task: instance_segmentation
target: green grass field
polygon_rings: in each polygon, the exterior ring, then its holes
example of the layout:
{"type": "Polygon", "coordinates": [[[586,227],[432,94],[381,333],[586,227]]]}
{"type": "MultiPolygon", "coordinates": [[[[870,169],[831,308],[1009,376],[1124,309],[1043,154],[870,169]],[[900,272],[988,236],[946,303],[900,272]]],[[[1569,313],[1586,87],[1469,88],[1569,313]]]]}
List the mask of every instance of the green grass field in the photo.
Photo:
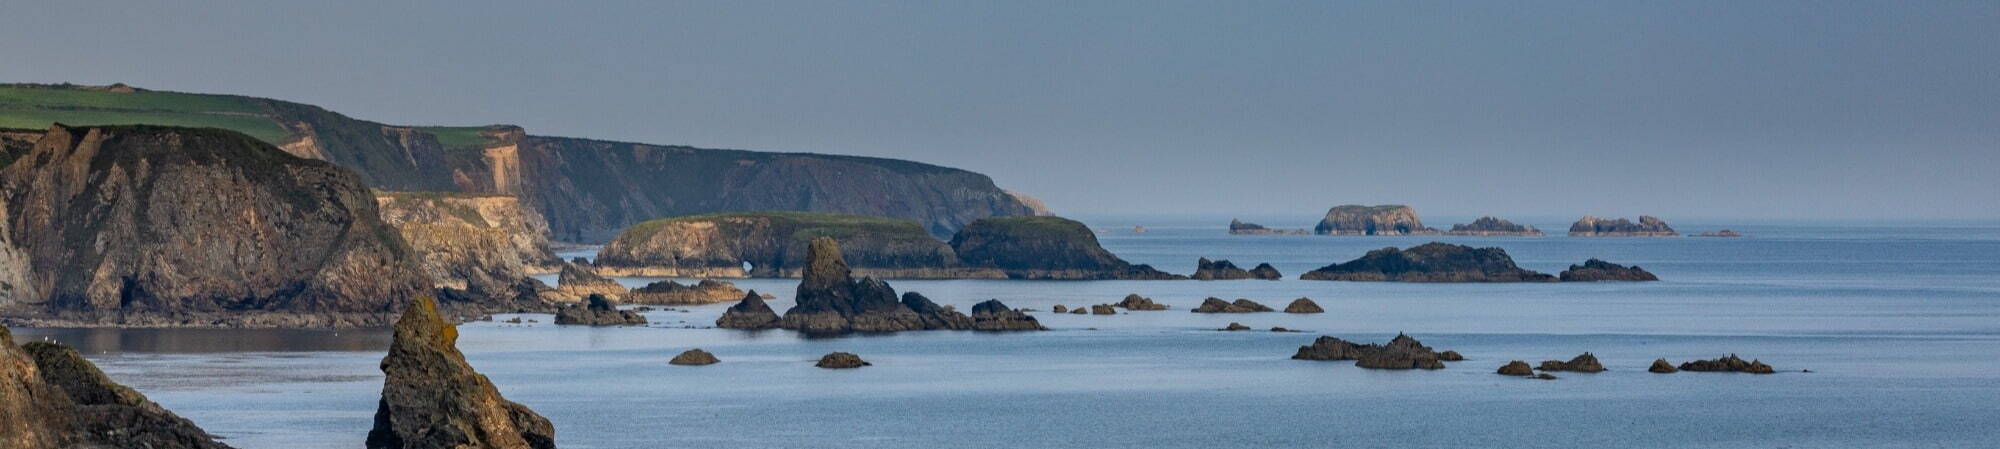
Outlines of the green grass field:
{"type": "Polygon", "coordinates": [[[169,126],[222,128],[244,133],[269,143],[280,143],[288,138],[286,131],[276,123],[256,100],[244,97],[144,91],[125,93],[73,88],[15,86],[0,86],[0,128],[43,129],[56,122],[78,126],[143,124],[169,126]]]}
{"type": "Polygon", "coordinates": [[[478,133],[488,128],[479,126],[461,127],[433,126],[424,126],[415,128],[435,136],[441,145],[448,149],[473,148],[480,148],[490,141],[485,137],[478,133]]]}

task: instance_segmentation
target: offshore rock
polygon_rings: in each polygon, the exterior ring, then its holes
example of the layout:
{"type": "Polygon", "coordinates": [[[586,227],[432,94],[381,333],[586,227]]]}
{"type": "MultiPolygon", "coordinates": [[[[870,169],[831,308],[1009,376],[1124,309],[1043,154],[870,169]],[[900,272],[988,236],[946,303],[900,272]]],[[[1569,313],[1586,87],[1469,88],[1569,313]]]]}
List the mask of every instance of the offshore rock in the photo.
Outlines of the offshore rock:
{"type": "Polygon", "coordinates": [[[1424,369],[1431,370],[1445,368],[1437,352],[1406,335],[1400,334],[1385,345],[1368,344],[1358,345],[1338,338],[1327,336],[1318,337],[1311,345],[1302,346],[1292,358],[1298,360],[1356,360],[1356,366],[1374,369],[1424,369]]]}
{"type": "Polygon", "coordinates": [[[1425,227],[1412,208],[1402,205],[1381,205],[1375,206],[1343,205],[1331,208],[1315,228],[1314,233],[1322,235],[1355,235],[1388,236],[1438,234],[1437,230],[1425,227]]]}
{"type": "Polygon", "coordinates": [[[1090,306],[1090,313],[1094,315],[1115,315],[1117,312],[1112,304],[1098,304],[1090,306]]]}
{"type": "Polygon", "coordinates": [[[1737,232],[1727,229],[1723,229],[1721,230],[1701,233],[1692,236],[1697,237],[1726,238],[1733,238],[1742,237],[1743,235],[1737,232]]]}
{"type": "Polygon", "coordinates": [[[1572,265],[1566,270],[1560,273],[1559,278],[1561,282],[1627,281],[1659,281],[1655,275],[1635,265],[1629,267],[1591,258],[1581,265],[1572,265]]]}
{"type": "Polygon", "coordinates": [[[1572,224],[1568,236],[1577,237],[1670,237],[1680,235],[1659,218],[1642,215],[1637,223],[1623,218],[1612,220],[1590,216],[1586,216],[1572,224]]]}
{"type": "Polygon", "coordinates": [[[1456,224],[1444,234],[1462,236],[1495,236],[1518,237],[1538,237],[1545,236],[1543,232],[1531,226],[1517,224],[1507,220],[1489,216],[1485,216],[1467,224],[1456,224]]]}
{"type": "Polygon", "coordinates": [[[1555,360],[1548,360],[1541,363],[1539,369],[1545,371],[1569,371],[1593,373],[1606,370],[1591,353],[1586,352],[1566,362],[1555,360]]]}
{"type": "Polygon", "coordinates": [[[559,325],[612,326],[624,326],[645,325],[647,321],[645,317],[637,313],[618,309],[616,301],[599,294],[592,294],[581,304],[564,307],[557,311],[554,322],[559,325]]]}
{"type": "Polygon", "coordinates": [[[1285,313],[1304,314],[1310,314],[1323,313],[1324,311],[1320,306],[1310,299],[1302,297],[1296,299],[1287,306],[1284,310],[1285,313]]]}
{"type": "Polygon", "coordinates": [[[513,294],[513,285],[530,274],[553,273],[560,269],[562,262],[554,253],[546,236],[549,230],[539,212],[523,205],[515,197],[495,194],[376,192],[376,198],[383,221],[397,229],[403,238],[421,258],[421,268],[437,287],[464,290],[480,295],[505,297],[513,294]]]}
{"type": "Polygon", "coordinates": [[[1245,325],[1235,322],[1231,322],[1225,327],[1218,330],[1227,331],[1244,331],[1253,329],[1245,325]]]}
{"type": "Polygon", "coordinates": [[[1710,360],[1698,360],[1684,363],[1678,368],[1683,371],[1700,372],[1740,372],[1758,374],[1773,374],[1774,368],[1757,360],[1745,361],[1739,358],[1734,353],[1722,358],[1710,360]]]}
{"type": "Polygon", "coordinates": [[[1197,308],[1191,310],[1192,313],[1245,313],[1268,312],[1274,311],[1274,309],[1247,299],[1240,298],[1232,302],[1226,302],[1220,298],[1210,297],[1205,299],[1197,308]]]}
{"type": "Polygon", "coordinates": [[[1082,223],[1058,217],[1007,217],[982,219],[964,227],[950,240],[950,245],[965,266],[971,268],[997,269],[1014,279],[1063,279],[1086,280],[1116,279],[1151,280],[1186,279],[1181,276],[1158,271],[1147,265],[1130,264],[1101,247],[1094,233],[1082,223]]]}
{"type": "Polygon", "coordinates": [[[1391,247],[1371,251],[1362,257],[1348,262],[1329,265],[1301,275],[1301,279],[1311,280],[1412,282],[1553,282],[1556,277],[1519,268],[1504,250],[1496,247],[1480,248],[1437,242],[1433,242],[1403,250],[1391,247]]]}
{"type": "Polygon", "coordinates": [[[996,299],[992,299],[976,304],[972,309],[972,328],[976,330],[990,331],[1046,330],[1035,318],[1017,310],[1011,309],[996,299]]]}
{"type": "Polygon", "coordinates": [[[717,321],[716,326],[722,328],[751,330],[776,328],[780,318],[755,290],[751,290],[737,304],[727,309],[717,321]]]}
{"type": "Polygon", "coordinates": [[[1456,351],[1448,350],[1437,353],[1440,361],[1464,361],[1464,356],[1456,351]]]}
{"type": "Polygon", "coordinates": [[[922,323],[922,329],[931,330],[963,330],[975,328],[976,324],[973,318],[958,312],[950,306],[942,306],[915,292],[905,292],[902,296],[901,303],[917,314],[922,323]]]}
{"type": "Polygon", "coordinates": [[[727,302],[741,298],[746,293],[730,282],[711,280],[702,280],[692,285],[680,284],[672,280],[662,280],[628,292],[623,299],[626,303],[637,304],[664,305],[695,305],[727,302]]]}
{"type": "Polygon", "coordinates": [[[855,354],[844,352],[833,352],[822,357],[815,365],[820,368],[835,369],[848,369],[873,365],[861,359],[855,354]]]}
{"type": "Polygon", "coordinates": [[[1157,311],[1170,309],[1167,305],[1155,303],[1151,298],[1144,297],[1130,293],[1114,306],[1134,311],[1157,311]]]}
{"type": "Polygon", "coordinates": [[[809,245],[806,265],[795,298],[796,305],[785,312],[778,324],[782,328],[821,335],[855,332],[889,332],[925,329],[924,321],[916,312],[899,301],[894,290],[885,282],[873,278],[853,279],[842,257],[840,247],[832,238],[818,237],[809,245]]]}
{"type": "Polygon", "coordinates": [[[670,365],[691,366],[698,366],[709,365],[719,363],[719,359],[709,352],[697,348],[686,351],[676,356],[668,362],[670,365]]]}
{"type": "Polygon", "coordinates": [[[1497,374],[1512,376],[1532,376],[1534,372],[1530,365],[1523,361],[1519,360],[1514,360],[1498,369],[1497,374]]]}
{"type": "Polygon", "coordinates": [[[1070,314],[1085,314],[1091,310],[1082,306],[1076,307],[1078,308],[1071,309],[1070,314]]]}
{"type": "Polygon", "coordinates": [[[1667,360],[1663,359],[1656,359],[1649,368],[1648,371],[1654,373],[1674,373],[1679,370],[1667,360]]]}
{"type": "Polygon", "coordinates": [[[594,295],[599,295],[614,299],[620,298],[628,292],[624,286],[616,281],[593,273],[590,269],[574,264],[564,264],[560,271],[556,293],[566,298],[577,298],[573,300],[582,300],[594,295]]]}
{"type": "Polygon", "coordinates": [[[382,395],[365,447],[372,449],[554,449],[554,429],[550,422],[526,407],[504,399],[486,377],[474,371],[455,346],[457,331],[438,315],[434,301],[421,297],[408,307],[394,328],[394,337],[390,351],[380,364],[385,377],[382,395]]]}
{"type": "Polygon", "coordinates": [[[1276,270],[1267,263],[1258,265],[1255,270],[1245,270],[1226,260],[1218,260],[1212,261],[1204,257],[1198,259],[1197,268],[1194,274],[1190,278],[1197,280],[1223,280],[1246,279],[1278,280],[1282,277],[1276,270]]]}
{"type": "Polygon", "coordinates": [[[1232,219],[1229,225],[1228,232],[1233,235],[1306,235],[1307,231],[1300,229],[1293,229],[1285,230],[1273,229],[1253,223],[1242,222],[1236,219],[1232,219]]]}
{"type": "Polygon", "coordinates": [[[1065,306],[1060,304],[1056,304],[1051,308],[1051,312],[1058,314],[1067,313],[1069,309],[1065,306]]]}

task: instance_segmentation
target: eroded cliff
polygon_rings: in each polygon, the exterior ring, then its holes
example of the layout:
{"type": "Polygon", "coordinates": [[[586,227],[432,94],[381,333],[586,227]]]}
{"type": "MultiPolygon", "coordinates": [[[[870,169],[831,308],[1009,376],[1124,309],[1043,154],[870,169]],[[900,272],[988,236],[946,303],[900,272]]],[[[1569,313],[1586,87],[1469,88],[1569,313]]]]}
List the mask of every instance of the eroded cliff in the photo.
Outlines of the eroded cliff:
{"type": "Polygon", "coordinates": [[[404,239],[421,258],[423,271],[437,286],[490,294],[502,294],[531,274],[556,272],[562,265],[546,238],[547,226],[537,211],[524,207],[515,197],[488,194],[376,192],[382,220],[396,228],[404,239]]]}

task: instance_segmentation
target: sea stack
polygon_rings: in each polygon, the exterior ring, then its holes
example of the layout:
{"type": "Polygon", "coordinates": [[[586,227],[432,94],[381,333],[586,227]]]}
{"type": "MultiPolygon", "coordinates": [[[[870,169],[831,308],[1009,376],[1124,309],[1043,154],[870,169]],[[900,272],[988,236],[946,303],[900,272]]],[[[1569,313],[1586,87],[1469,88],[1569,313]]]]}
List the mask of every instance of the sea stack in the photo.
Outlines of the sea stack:
{"type": "Polygon", "coordinates": [[[1571,225],[1568,235],[1572,237],[1671,237],[1680,235],[1659,218],[1651,216],[1641,216],[1636,224],[1625,218],[1614,219],[1604,219],[1592,216],[1586,216],[1571,225]]]}
{"type": "Polygon", "coordinates": [[[722,328],[752,330],[776,328],[780,318],[757,291],[751,290],[735,305],[727,309],[717,321],[716,326],[722,328]]]}
{"type": "Polygon", "coordinates": [[[872,278],[852,279],[835,240],[824,236],[811,240],[802,277],[795,296],[796,305],[781,317],[778,326],[811,334],[838,334],[852,332],[889,332],[924,329],[923,321],[917,313],[899,301],[895,291],[885,282],[872,278]]]}
{"type": "Polygon", "coordinates": [[[603,295],[592,294],[581,304],[565,306],[557,311],[554,321],[559,325],[614,326],[630,326],[645,325],[647,321],[645,317],[635,312],[618,309],[616,301],[603,295]]]}
{"type": "Polygon", "coordinates": [[[972,329],[983,331],[1047,330],[1035,318],[1020,311],[1009,308],[995,298],[977,304],[971,309],[972,329]]]}
{"type": "Polygon", "coordinates": [[[1416,282],[1553,282],[1556,277],[1519,268],[1503,249],[1495,247],[1481,248],[1437,242],[1433,242],[1403,250],[1393,247],[1370,251],[1360,258],[1347,262],[1330,265],[1302,274],[1300,278],[1306,280],[1416,282]]]}
{"type": "Polygon", "coordinates": [[[372,449],[553,449],[555,431],[549,421],[524,406],[504,399],[487,378],[473,370],[455,346],[458,331],[438,315],[435,303],[426,296],[411,302],[395,326],[392,347],[380,364],[386,379],[366,448],[372,449]]]}
{"type": "Polygon", "coordinates": [[[1350,235],[1391,236],[1437,234],[1437,230],[1425,227],[1412,208],[1402,205],[1381,205],[1375,206],[1343,205],[1331,208],[1315,228],[1314,233],[1322,235],[1350,235]]]}
{"type": "Polygon", "coordinates": [[[1470,223],[1464,224],[1456,224],[1445,234],[1460,236],[1491,236],[1514,237],[1539,237],[1544,236],[1543,232],[1531,226],[1517,224],[1507,220],[1490,216],[1484,216],[1470,223]]]}

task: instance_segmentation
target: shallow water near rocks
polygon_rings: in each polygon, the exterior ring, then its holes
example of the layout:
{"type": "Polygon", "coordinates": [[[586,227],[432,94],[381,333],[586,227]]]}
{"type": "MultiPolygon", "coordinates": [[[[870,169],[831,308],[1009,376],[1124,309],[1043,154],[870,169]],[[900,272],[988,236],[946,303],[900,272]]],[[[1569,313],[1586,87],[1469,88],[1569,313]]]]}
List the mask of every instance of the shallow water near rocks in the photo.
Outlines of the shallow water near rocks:
{"type": "MultiPolygon", "coordinates": [[[[1234,447],[2000,447],[2000,405],[2000,224],[1728,224],[1750,238],[1707,239],[1228,236],[1222,219],[1091,219],[1106,247],[1128,260],[1179,273],[1191,273],[1196,257],[1224,258],[1246,267],[1269,261],[1288,277],[1283,281],[893,281],[893,285],[963,309],[988,298],[1030,309],[1052,331],[1027,333],[923,332],[808,340],[789,332],[706,329],[728,304],[650,311],[644,328],[557,327],[547,315],[527,315],[539,324],[472,323],[461,326],[460,349],[508,396],[553,420],[564,448],[960,447],[1191,448],[1234,447]],[[1296,281],[1298,273],[1385,246],[1408,246],[1433,240],[1503,247],[1525,268],[1552,273],[1590,257],[1643,266],[1665,280],[1657,283],[1533,284],[1408,284],[1296,281]],[[1401,332],[1468,357],[1440,371],[1374,371],[1343,362],[1293,361],[1288,356],[1320,334],[1380,343],[1401,332]],[[1508,360],[1566,359],[1592,351],[1610,371],[1539,381],[1493,375],[1508,360]],[[1655,357],[1681,362],[1731,353],[1771,363],[1779,374],[1647,373],[1655,357]],[[1206,297],[1249,298],[1280,309],[1294,297],[1312,297],[1328,313],[1207,315],[1186,312],[1206,297]],[[1047,313],[1051,306],[1113,303],[1129,292],[1150,296],[1173,310],[1102,316],[1047,313]],[[832,351],[856,352],[875,366],[854,370],[818,370],[812,362],[832,351]],[[666,365],[674,354],[699,346],[723,361],[698,368],[666,365]],[[1216,332],[1233,320],[1259,331],[1216,332]],[[1263,332],[1274,325],[1307,332],[1263,332]]],[[[379,395],[386,331],[15,329],[19,341],[50,338],[77,346],[112,376],[242,448],[360,448],[379,395]]],[[[796,280],[751,278],[737,285],[777,294],[773,308],[787,309],[796,280]]],[[[1724,226],[1674,222],[1689,234],[1724,226]]],[[[1557,235],[1567,223],[1532,223],[1557,235]]],[[[1264,222],[1275,227],[1310,227],[1311,223],[1264,222]]],[[[635,287],[653,279],[620,279],[635,287]]]]}

